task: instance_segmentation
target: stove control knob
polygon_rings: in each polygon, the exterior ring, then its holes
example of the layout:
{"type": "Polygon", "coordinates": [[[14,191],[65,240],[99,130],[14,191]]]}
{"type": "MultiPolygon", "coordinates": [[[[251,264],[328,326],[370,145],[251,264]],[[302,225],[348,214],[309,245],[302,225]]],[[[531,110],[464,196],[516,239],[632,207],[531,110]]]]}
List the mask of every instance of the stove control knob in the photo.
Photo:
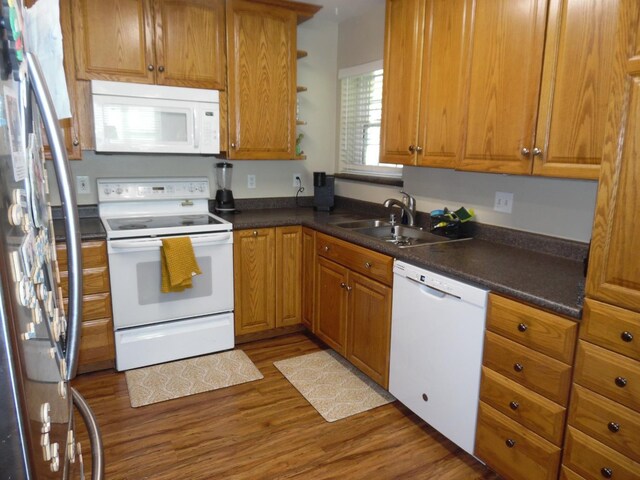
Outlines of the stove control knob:
{"type": "Polygon", "coordinates": [[[123,189],[120,187],[119,186],[116,190],[116,194],[119,195],[121,195],[123,193],[123,189]]]}
{"type": "Polygon", "coordinates": [[[105,187],[104,189],[104,193],[105,195],[109,195],[111,192],[110,188],[109,187],[105,187]]]}

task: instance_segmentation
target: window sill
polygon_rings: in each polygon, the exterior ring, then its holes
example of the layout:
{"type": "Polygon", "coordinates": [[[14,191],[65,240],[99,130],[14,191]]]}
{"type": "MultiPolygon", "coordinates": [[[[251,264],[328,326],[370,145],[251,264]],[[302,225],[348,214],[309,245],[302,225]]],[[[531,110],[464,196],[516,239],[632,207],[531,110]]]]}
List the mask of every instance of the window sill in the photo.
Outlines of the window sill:
{"type": "Polygon", "coordinates": [[[337,173],[333,176],[338,179],[361,182],[382,185],[401,187],[403,187],[403,182],[402,178],[396,177],[388,177],[372,175],[367,175],[347,173],[337,173]]]}

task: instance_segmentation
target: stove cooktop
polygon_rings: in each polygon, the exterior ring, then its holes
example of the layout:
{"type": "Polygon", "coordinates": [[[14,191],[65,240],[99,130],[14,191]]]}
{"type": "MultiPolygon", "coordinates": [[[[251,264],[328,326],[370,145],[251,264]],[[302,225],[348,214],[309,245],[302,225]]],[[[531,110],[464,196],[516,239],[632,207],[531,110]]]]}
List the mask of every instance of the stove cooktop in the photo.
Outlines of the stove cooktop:
{"type": "Polygon", "coordinates": [[[187,226],[210,225],[221,225],[223,222],[207,214],[192,214],[190,215],[153,216],[135,217],[113,218],[107,220],[110,229],[115,230],[135,230],[164,228],[170,228],[187,226]]]}

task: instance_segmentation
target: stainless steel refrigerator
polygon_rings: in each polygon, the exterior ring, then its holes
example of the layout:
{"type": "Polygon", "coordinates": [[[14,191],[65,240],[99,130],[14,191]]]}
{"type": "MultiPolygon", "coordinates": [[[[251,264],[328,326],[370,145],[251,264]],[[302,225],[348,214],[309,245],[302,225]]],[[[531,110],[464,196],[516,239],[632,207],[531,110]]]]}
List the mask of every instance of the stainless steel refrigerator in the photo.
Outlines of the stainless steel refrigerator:
{"type": "Polygon", "coordinates": [[[2,52],[0,56],[0,458],[0,479],[50,479],[85,478],[85,469],[91,468],[91,477],[99,480],[103,475],[102,447],[96,420],[86,402],[69,384],[77,369],[82,309],[82,273],[78,219],[74,191],[61,133],[48,90],[35,56],[24,51],[15,33],[19,28],[19,3],[2,1],[2,52]],[[68,309],[65,313],[57,280],[57,262],[41,134],[44,125],[54,164],[66,225],[69,284],[68,309]],[[91,462],[81,454],[75,432],[74,407],[80,412],[79,421],[84,421],[90,438],[91,462]]]}

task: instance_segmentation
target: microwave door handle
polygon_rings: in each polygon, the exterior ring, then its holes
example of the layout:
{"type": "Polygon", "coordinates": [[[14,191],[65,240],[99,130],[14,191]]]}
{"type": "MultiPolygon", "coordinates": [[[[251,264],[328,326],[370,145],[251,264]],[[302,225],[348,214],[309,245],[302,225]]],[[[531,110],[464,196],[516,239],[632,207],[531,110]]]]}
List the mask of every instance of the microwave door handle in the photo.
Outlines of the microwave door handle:
{"type": "Polygon", "coordinates": [[[71,380],[75,377],[78,365],[78,359],[81,334],[82,300],[82,264],[79,222],[75,191],[62,135],[55,110],[40,67],[37,57],[31,53],[27,51],[26,60],[31,86],[40,110],[50,148],[57,180],[64,217],[68,260],[69,282],[68,326],[66,344],[67,380],[71,380]]]}
{"type": "Polygon", "coordinates": [[[199,149],[199,138],[198,117],[198,108],[193,108],[193,123],[194,149],[199,149]]]}

